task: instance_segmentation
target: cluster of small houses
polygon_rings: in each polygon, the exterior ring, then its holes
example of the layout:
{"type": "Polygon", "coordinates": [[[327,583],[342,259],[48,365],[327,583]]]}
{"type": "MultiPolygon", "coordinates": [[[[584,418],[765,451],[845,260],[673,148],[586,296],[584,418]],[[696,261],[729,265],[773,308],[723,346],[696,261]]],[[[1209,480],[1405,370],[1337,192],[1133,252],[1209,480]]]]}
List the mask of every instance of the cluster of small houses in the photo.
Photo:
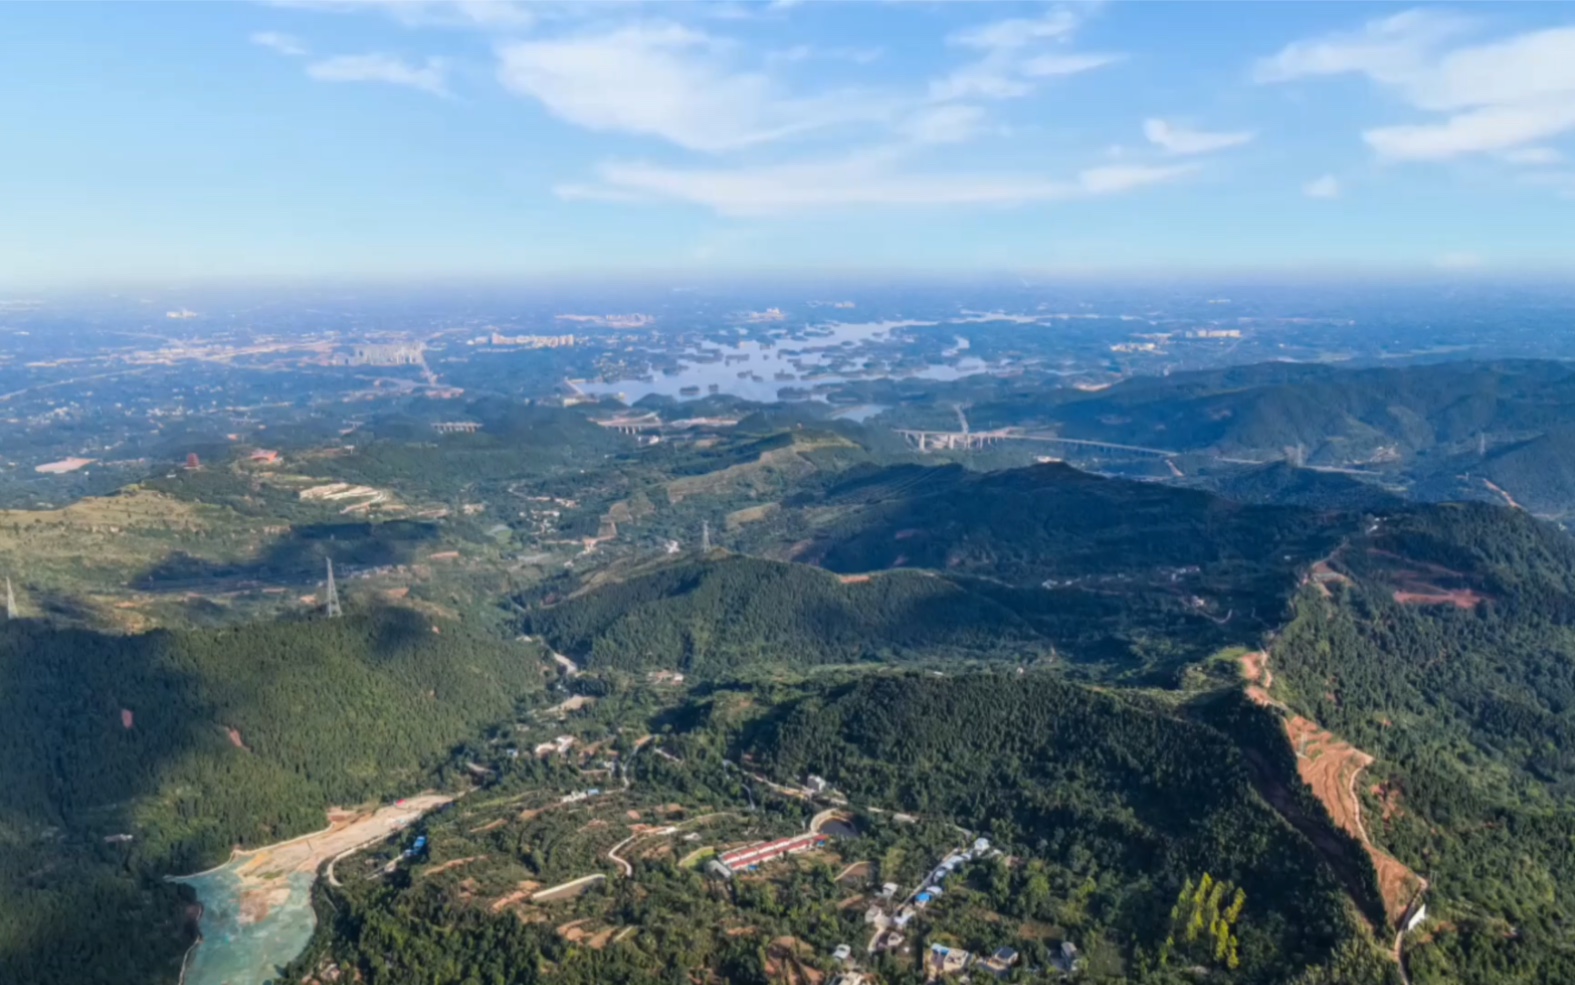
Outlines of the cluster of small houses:
{"type": "MultiPolygon", "coordinates": [[[[903,932],[918,915],[944,894],[946,882],[968,863],[1000,855],[986,838],[977,838],[970,848],[950,853],[928,874],[921,889],[891,911],[900,887],[890,882],[883,885],[876,901],[865,912],[865,922],[876,927],[868,949],[871,954],[900,947],[907,941],[903,932]]],[[[988,956],[979,956],[963,949],[936,943],[931,945],[924,959],[929,977],[936,978],[976,969],[1004,977],[1019,961],[1019,954],[1013,948],[1003,947],[988,956]]],[[[1059,971],[1070,974],[1081,965],[1075,944],[1065,942],[1054,962],[1059,971]]],[[[852,948],[842,944],[833,951],[833,958],[845,965],[852,960],[852,948]]]]}
{"type": "MultiPolygon", "coordinates": [[[[1017,951],[1008,947],[999,948],[990,956],[982,957],[965,950],[936,943],[930,946],[926,959],[926,970],[931,978],[963,973],[972,970],[983,970],[997,976],[1004,976],[1016,965],[1020,957],[1017,951]]],[[[1068,976],[1081,968],[1082,960],[1075,945],[1068,941],[1062,943],[1058,953],[1050,959],[1055,969],[1068,976]]]]}
{"type": "MultiPolygon", "coordinates": [[[[877,903],[866,910],[865,921],[880,928],[889,926],[898,930],[905,928],[922,911],[943,894],[945,882],[967,863],[999,854],[992,849],[988,839],[978,838],[970,849],[954,852],[946,856],[924,880],[924,888],[915,894],[893,914],[888,913],[883,903],[877,903]]],[[[883,950],[898,946],[902,941],[900,933],[888,932],[885,940],[877,940],[871,950],[883,950]]],[[[897,886],[888,882],[882,889],[880,900],[889,902],[895,895],[897,886]]]]}

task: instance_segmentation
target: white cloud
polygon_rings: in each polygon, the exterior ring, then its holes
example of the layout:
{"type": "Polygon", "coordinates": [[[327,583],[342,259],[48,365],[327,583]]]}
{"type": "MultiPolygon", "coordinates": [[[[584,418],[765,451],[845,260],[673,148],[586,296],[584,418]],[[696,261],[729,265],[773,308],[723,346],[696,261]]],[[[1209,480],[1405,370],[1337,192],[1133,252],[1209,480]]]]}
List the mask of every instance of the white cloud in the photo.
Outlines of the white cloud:
{"type": "Polygon", "coordinates": [[[1471,22],[1455,16],[1420,10],[1413,10],[1370,22],[1357,32],[1344,32],[1290,44],[1275,55],[1258,61],[1254,74],[1259,83],[1279,83],[1307,77],[1355,73],[1366,75],[1383,85],[1404,86],[1421,75],[1435,47],[1471,28],[1471,22]]]}
{"type": "Polygon", "coordinates": [[[1406,125],[1375,128],[1363,132],[1362,137],[1382,159],[1396,161],[1443,160],[1471,153],[1508,150],[1557,135],[1575,127],[1575,93],[1569,101],[1545,102],[1531,104],[1492,106],[1454,115],[1439,124],[1406,125]]]}
{"type": "Polygon", "coordinates": [[[1036,78],[1064,76],[1077,74],[1113,64],[1125,59],[1126,55],[1111,53],[1082,53],[1078,54],[1046,54],[1030,58],[1022,62],[1019,68],[1023,75],[1036,78]]]}
{"type": "Polygon", "coordinates": [[[1500,155],[1504,161],[1514,164],[1532,166],[1541,166],[1558,164],[1563,162],[1565,158],[1563,154],[1554,148],[1539,146],[1531,146],[1512,149],[1504,152],[1500,155]]]}
{"type": "Polygon", "coordinates": [[[820,48],[805,44],[800,44],[788,48],[771,51],[765,55],[764,60],[768,65],[795,64],[813,60],[840,61],[861,65],[871,64],[881,58],[883,51],[877,47],[842,47],[820,48]]]}
{"type": "Polygon", "coordinates": [[[969,140],[982,130],[987,115],[982,108],[972,104],[950,103],[923,109],[902,122],[898,128],[900,134],[917,143],[926,144],[960,143],[969,140]]]}
{"type": "Polygon", "coordinates": [[[1064,8],[1051,11],[1038,18],[1015,18],[996,21],[955,32],[948,38],[948,42],[954,45],[982,50],[1019,49],[1044,40],[1069,40],[1081,24],[1081,19],[1073,10],[1064,8]]]}
{"type": "Polygon", "coordinates": [[[1320,177],[1308,182],[1302,186],[1302,192],[1306,197],[1318,199],[1335,199],[1340,197],[1343,191],[1340,181],[1333,174],[1326,174],[1320,177]]]}
{"type": "Polygon", "coordinates": [[[309,52],[302,42],[292,36],[277,32],[266,31],[253,33],[250,37],[250,41],[255,44],[272,50],[280,54],[293,57],[304,56],[309,52]]]}
{"type": "Polygon", "coordinates": [[[1205,132],[1172,124],[1164,120],[1152,118],[1144,121],[1143,132],[1148,140],[1173,155],[1186,155],[1203,154],[1246,144],[1253,140],[1255,135],[1250,132],[1205,132]]]}
{"type": "Polygon", "coordinates": [[[1073,8],[1057,8],[1038,18],[1013,18],[991,22],[953,33],[946,39],[949,45],[982,53],[974,60],[931,82],[930,98],[940,101],[963,99],[1007,99],[1025,96],[1035,89],[1031,80],[1078,74],[1118,62],[1125,56],[1112,53],[1078,53],[1054,48],[1070,44],[1085,18],[1073,8]]]}
{"type": "Polygon", "coordinates": [[[306,70],[309,77],[326,82],[373,82],[404,86],[440,95],[447,95],[445,80],[447,68],[441,59],[428,58],[424,65],[411,65],[394,56],[378,53],[336,56],[309,65],[306,70]]]}
{"type": "Polygon", "coordinates": [[[273,6],[341,13],[352,13],[368,11],[382,13],[405,26],[473,27],[488,30],[519,30],[530,27],[536,19],[528,4],[514,0],[266,0],[273,6]]]}
{"type": "Polygon", "coordinates": [[[931,98],[941,101],[972,98],[1005,99],[1027,96],[1034,87],[1015,75],[1012,68],[999,58],[988,58],[982,61],[959,68],[943,78],[934,81],[930,88],[931,98]]]}
{"type": "Polygon", "coordinates": [[[1110,194],[1132,190],[1156,184],[1168,182],[1196,171],[1196,165],[1107,165],[1083,170],[1078,177],[1078,183],[1081,190],[1092,195],[1110,194]]]}
{"type": "Polygon", "coordinates": [[[1461,44],[1462,35],[1476,27],[1471,20],[1430,11],[1411,11],[1369,23],[1359,31],[1294,43],[1255,67],[1259,82],[1282,82],[1309,77],[1358,74],[1393,92],[1417,110],[1442,115],[1425,122],[1369,128],[1362,137],[1385,160],[1442,160],[1474,153],[1501,153],[1575,129],[1575,26],[1527,32],[1487,43],[1461,44]]]}
{"type": "Polygon", "coordinates": [[[656,136],[688,149],[713,152],[742,148],[836,126],[889,118],[894,108],[891,102],[856,93],[831,93],[810,98],[788,97],[763,73],[733,70],[727,61],[728,45],[703,33],[673,24],[635,24],[604,33],[508,44],[499,48],[499,79],[508,90],[535,99],[557,117],[591,130],[656,136]]]}
{"type": "Polygon", "coordinates": [[[608,163],[599,168],[600,185],[561,185],[556,192],[566,199],[627,201],[632,193],[654,200],[676,200],[705,207],[730,217],[755,217],[795,214],[808,210],[861,206],[947,207],[952,206],[1012,206],[1120,193],[1172,180],[1193,170],[1189,167],[1108,166],[1088,169],[1067,180],[1020,174],[917,173],[903,169],[902,153],[888,147],[830,160],[745,168],[675,169],[640,163],[608,163]]]}

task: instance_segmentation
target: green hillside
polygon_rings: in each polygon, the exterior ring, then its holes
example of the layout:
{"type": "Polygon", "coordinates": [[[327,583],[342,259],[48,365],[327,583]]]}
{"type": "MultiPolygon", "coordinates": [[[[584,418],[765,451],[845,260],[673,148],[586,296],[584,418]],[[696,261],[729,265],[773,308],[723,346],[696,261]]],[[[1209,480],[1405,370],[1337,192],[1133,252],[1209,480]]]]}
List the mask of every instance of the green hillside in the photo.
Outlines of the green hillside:
{"type": "Polygon", "coordinates": [[[1347,475],[1294,467],[1286,462],[1273,462],[1265,465],[1228,471],[1210,477],[1204,487],[1227,499],[1243,503],[1301,506],[1322,510],[1372,512],[1396,509],[1405,499],[1378,486],[1347,475]]]}
{"type": "MultiPolygon", "coordinates": [[[[951,677],[883,676],[810,694],[781,710],[746,742],[751,756],[783,779],[821,773],[858,801],[947,819],[989,834],[1009,851],[1032,859],[994,899],[1009,919],[1059,922],[1080,939],[1094,934],[1125,943],[1130,964],[1163,972],[1160,948],[1177,890],[1205,872],[1243,888],[1247,902],[1240,928],[1240,970],[1215,967],[1210,976],[1225,981],[1284,981],[1302,968],[1321,964],[1361,933],[1341,887],[1312,844],[1287,825],[1255,792],[1240,754],[1226,737],[1139,700],[1095,692],[1040,675],[972,674],[951,677]],[[1074,916],[1054,900],[1053,887],[1081,885],[1074,916]]],[[[1172,981],[1165,973],[1147,981],[1172,981]]]]}
{"type": "MultiPolygon", "coordinates": [[[[666,708],[601,720],[625,737],[612,740],[630,784],[566,799],[560,794],[585,782],[570,765],[553,760],[499,759],[495,784],[424,824],[431,854],[403,863],[393,878],[379,873],[398,849],[372,848],[370,866],[341,867],[342,885],[322,890],[320,930],[307,953],[289,969],[292,979],[332,964],[369,985],[417,980],[442,985],[483,981],[654,984],[701,976],[728,983],[777,983],[786,964],[831,981],[836,944],[869,939],[864,913],[884,880],[900,883],[903,898],[932,883],[935,863],[983,834],[994,843],[945,881],[945,891],[905,930],[915,955],[940,942],[986,955],[1005,945],[1020,951],[1023,967],[1046,968],[1064,940],[1079,943],[1087,981],[1178,985],[1204,978],[1226,985],[1393,985],[1395,978],[1321,854],[1256,795],[1244,759],[1228,737],[1149,700],[1069,685],[1043,673],[919,673],[864,669],[759,685],[719,681],[666,708]],[[789,786],[821,773],[845,792],[856,823],[816,851],[721,880],[699,862],[721,848],[799,832],[822,807],[755,779],[758,770],[789,786]],[[1188,938],[1187,914],[1236,907],[1226,940],[1188,938]],[[602,878],[582,895],[549,901],[526,891],[589,873],[602,878]],[[632,861],[627,871],[610,860],[615,849],[632,861]],[[804,943],[791,963],[782,941],[804,943]]],[[[900,950],[857,960],[884,985],[919,985],[927,974],[900,950]]]]}
{"type": "Polygon", "coordinates": [[[1291,570],[1283,558],[1310,559],[1336,542],[1341,529],[1295,508],[1241,505],[1205,493],[1156,484],[1104,479],[1058,463],[1000,472],[972,474],[953,466],[936,469],[930,474],[890,469],[893,479],[913,482],[910,489],[893,488],[891,482],[851,484],[832,490],[826,505],[844,509],[847,515],[828,525],[814,557],[831,570],[853,572],[901,566],[984,574],[1016,584],[1197,565],[1271,579],[1291,570]]]}
{"type": "Polygon", "coordinates": [[[1009,657],[1029,660],[1048,649],[1046,640],[1008,607],[943,578],[916,572],[898,572],[850,583],[824,571],[804,565],[719,554],[708,559],[686,559],[600,587],[552,605],[538,604],[524,614],[525,631],[544,636],[555,648],[591,666],[629,670],[670,669],[710,676],[761,666],[794,667],[891,659],[1009,657]]]}
{"type": "MultiPolygon", "coordinates": [[[[1093,395],[1069,395],[1049,411],[1069,435],[1184,450],[1208,448],[1224,453],[1277,452],[1300,443],[1308,450],[1311,462],[1340,458],[1353,461],[1388,445],[1410,454],[1456,443],[1474,443],[1478,434],[1510,434],[1551,429],[1575,417],[1575,369],[1557,362],[1508,361],[1497,363],[1465,362],[1357,369],[1295,364],[1264,364],[1127,381],[1093,395]]],[[[994,419],[1034,413],[1031,407],[975,410],[994,419]]]]}
{"type": "Polygon", "coordinates": [[[1566,516],[1575,510],[1575,429],[1562,427],[1546,434],[1499,449],[1491,450],[1484,460],[1462,462],[1461,471],[1485,477],[1510,494],[1524,508],[1538,514],[1566,516]]]}
{"type": "Polygon", "coordinates": [[[1185,611],[1194,621],[1212,621],[1231,641],[1248,642],[1281,619],[1302,568],[1327,552],[1359,522],[1354,516],[1331,514],[1296,507],[1239,504],[1199,490],[1097,477],[1057,463],[1001,472],[971,473],[959,467],[901,467],[870,471],[839,486],[804,507],[814,521],[796,556],[838,572],[853,573],[899,568],[923,568],[989,579],[1023,589],[1045,587],[1056,592],[1075,592],[1092,605],[1115,598],[1129,615],[1160,610],[1185,611]]]}
{"type": "Polygon", "coordinates": [[[1427,944],[1407,952],[1412,981],[1418,985],[1466,981],[1524,983],[1568,980],[1575,975],[1575,947],[1568,935],[1575,913],[1575,866],[1568,848],[1575,834],[1575,542],[1555,529],[1511,510],[1473,505],[1420,509],[1388,519],[1369,537],[1356,540],[1334,561],[1354,581],[1329,583],[1329,596],[1309,589],[1297,602],[1297,615],[1271,649],[1276,696],[1377,758],[1360,785],[1372,838],[1432,882],[1426,902],[1434,922],[1427,944]]]}
{"type": "Polygon", "coordinates": [[[37,983],[168,982],[187,942],[177,892],[162,876],[198,870],[223,859],[231,847],[266,843],[322,827],[325,807],[403,795],[430,784],[458,742],[507,717],[542,688],[540,667],[525,648],[472,635],[451,624],[436,627],[411,612],[390,610],[332,620],[258,625],[212,632],[163,632],[124,637],[55,629],[33,622],[0,623],[0,776],[7,794],[0,810],[0,981],[37,983]],[[151,946],[128,947],[128,935],[150,935],[151,946]],[[123,845],[103,840],[122,833],[133,837],[123,845]]]}

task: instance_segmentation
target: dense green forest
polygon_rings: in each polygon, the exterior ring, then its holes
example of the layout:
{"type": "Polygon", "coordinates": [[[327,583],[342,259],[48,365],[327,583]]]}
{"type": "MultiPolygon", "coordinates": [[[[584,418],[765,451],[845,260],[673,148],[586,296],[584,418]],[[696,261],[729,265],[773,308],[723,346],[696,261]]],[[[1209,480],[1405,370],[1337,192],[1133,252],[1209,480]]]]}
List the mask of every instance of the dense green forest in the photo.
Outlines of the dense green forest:
{"type": "Polygon", "coordinates": [[[1543,982],[1575,978],[1575,899],[1569,894],[1575,868],[1569,849],[1575,834],[1575,545],[1563,533],[1516,512],[1479,506],[1445,506],[1391,517],[1368,538],[1354,543],[1336,561],[1355,581],[1330,585],[1330,596],[1308,590],[1271,653],[1277,696],[1377,757],[1362,786],[1373,838],[1431,882],[1428,908],[1436,923],[1426,946],[1413,948],[1408,959],[1413,982],[1543,982]],[[1400,604],[1423,589],[1473,593],[1463,604],[1400,604]]]}
{"type": "Polygon", "coordinates": [[[1393,510],[1404,504],[1402,497],[1375,484],[1342,474],[1295,467],[1285,462],[1274,462],[1264,465],[1221,471],[1215,470],[1200,484],[1224,498],[1245,503],[1301,506],[1323,510],[1373,512],[1393,510]]]}
{"type": "MultiPolygon", "coordinates": [[[[1234,503],[1204,491],[1098,477],[1058,463],[976,474],[958,466],[900,466],[854,470],[823,493],[807,493],[791,502],[806,524],[770,533],[779,542],[793,537],[793,556],[849,575],[900,567],[929,569],[1031,591],[1017,599],[1038,612],[1059,608],[1092,620],[1079,628],[1068,622],[1049,632],[1059,644],[1079,639],[1088,650],[1093,626],[1119,628],[1106,636],[1131,636],[1129,650],[1143,650],[1138,635],[1159,649],[1173,648],[1194,660],[1202,657],[1193,644],[1249,641],[1282,621],[1301,570],[1361,525],[1360,514],[1317,511],[1301,507],[1234,503]],[[1123,612],[1099,611],[1114,602],[1123,612]],[[1208,621],[1221,629],[1216,635],[1206,631],[1208,621]]],[[[1173,672],[1176,660],[1140,658],[1134,662],[1167,664],[1173,672]]]]}
{"type": "Polygon", "coordinates": [[[846,482],[828,493],[825,505],[845,515],[826,527],[816,558],[832,570],[850,572],[877,570],[896,565],[985,574],[1017,584],[1207,565],[1244,598],[1294,571],[1297,561],[1318,556],[1336,543],[1345,525],[1301,509],[1236,504],[1205,493],[1155,484],[1109,480],[1056,463],[1000,472],[971,473],[959,467],[890,469],[846,482]]]}
{"type": "Polygon", "coordinates": [[[167,982],[189,938],[168,874],[196,871],[223,859],[233,845],[256,845],[322,827],[324,807],[408,794],[430,783],[456,743],[509,716],[541,692],[541,672],[534,652],[397,610],[383,610],[327,620],[261,625],[210,632],[164,632],[118,637],[24,622],[0,623],[0,759],[7,795],[0,809],[0,980],[32,983],[167,982]],[[133,835],[128,842],[105,842],[119,833],[133,835]],[[162,925],[149,947],[142,936],[162,925]]]}
{"type": "Polygon", "coordinates": [[[670,669],[705,677],[727,676],[741,671],[877,661],[1002,660],[1020,664],[1053,659],[1078,676],[1173,683],[1182,667],[1225,645],[1251,638],[1250,622],[1225,622],[1186,602],[1171,577],[1162,573],[1155,582],[1017,588],[992,579],[911,570],[839,577],[810,566],[717,552],[706,558],[691,557],[646,567],[561,599],[548,586],[523,599],[522,628],[587,666],[639,670],[670,669]]]}
{"type": "Polygon", "coordinates": [[[830,573],[807,566],[718,553],[715,557],[677,561],[551,605],[538,603],[524,614],[526,632],[543,635],[556,648],[593,667],[629,669],[671,669],[712,676],[763,665],[791,667],[890,659],[1008,657],[1030,660],[1049,650],[1048,642],[1009,608],[946,579],[918,572],[895,572],[848,585],[830,573]]]}
{"type": "Polygon", "coordinates": [[[1393,445],[1410,454],[1438,454],[1475,448],[1477,437],[1541,432],[1567,422],[1571,415],[1572,370],[1565,362],[1527,361],[1459,362],[1361,368],[1285,363],[1270,363],[1152,377],[1135,377],[1096,393],[1062,390],[1046,394],[1043,389],[1019,384],[1016,392],[990,403],[976,402],[970,413],[976,428],[1053,417],[1069,436],[1191,451],[1208,448],[1223,454],[1277,452],[1300,443],[1315,465],[1322,456],[1357,456],[1393,445]]]}

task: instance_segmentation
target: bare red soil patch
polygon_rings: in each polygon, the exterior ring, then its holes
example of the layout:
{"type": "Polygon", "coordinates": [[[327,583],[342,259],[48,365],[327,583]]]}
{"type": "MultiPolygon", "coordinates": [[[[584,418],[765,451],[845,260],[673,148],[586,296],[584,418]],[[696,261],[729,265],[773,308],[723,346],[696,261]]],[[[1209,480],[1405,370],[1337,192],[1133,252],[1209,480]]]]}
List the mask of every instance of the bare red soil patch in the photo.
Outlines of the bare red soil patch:
{"type": "Polygon", "coordinates": [[[533,881],[524,881],[518,884],[518,889],[500,898],[492,903],[490,907],[491,911],[496,913],[506,908],[522,902],[537,890],[541,888],[541,883],[533,881]]]}
{"type": "Polygon", "coordinates": [[[1484,600],[1483,596],[1470,589],[1447,590],[1428,587],[1427,591],[1413,591],[1395,590],[1392,596],[1397,603],[1408,605],[1453,605],[1462,609],[1473,609],[1484,600]]]}
{"type": "Polygon", "coordinates": [[[474,861],[485,859],[486,855],[479,855],[450,860],[432,868],[421,871],[420,878],[426,878],[440,874],[470,863],[474,861]]]}
{"type": "Polygon", "coordinates": [[[1256,651],[1242,655],[1241,664],[1243,676],[1251,683],[1261,683],[1265,688],[1272,687],[1273,680],[1272,673],[1267,667],[1268,655],[1265,651],[1256,651]]]}
{"type": "Polygon", "coordinates": [[[1386,915],[1393,924],[1400,921],[1421,884],[1421,880],[1406,866],[1371,842],[1363,826],[1360,803],[1355,784],[1357,777],[1373,760],[1368,754],[1339,739],[1309,720],[1298,715],[1286,720],[1287,734],[1296,753],[1299,774],[1326,808],[1334,822],[1362,842],[1376,870],[1386,915]]]}
{"type": "Polygon", "coordinates": [[[1245,654],[1241,657],[1241,669],[1242,675],[1249,685],[1246,690],[1247,697],[1256,704],[1266,707],[1277,705],[1266,689],[1272,686],[1273,680],[1272,673],[1267,667],[1268,655],[1265,651],[1256,651],[1245,654]]]}

